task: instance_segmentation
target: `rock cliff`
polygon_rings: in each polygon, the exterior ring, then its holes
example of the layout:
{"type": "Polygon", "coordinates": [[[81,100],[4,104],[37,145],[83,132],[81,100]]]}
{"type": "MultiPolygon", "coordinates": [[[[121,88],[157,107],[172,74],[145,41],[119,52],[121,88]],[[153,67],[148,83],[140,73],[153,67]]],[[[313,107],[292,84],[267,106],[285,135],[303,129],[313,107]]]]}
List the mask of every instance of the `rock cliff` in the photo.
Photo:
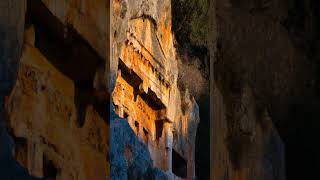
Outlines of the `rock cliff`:
{"type": "Polygon", "coordinates": [[[23,171],[26,178],[30,178],[26,174],[39,178],[50,179],[78,179],[109,179],[109,105],[108,85],[109,37],[109,1],[105,0],[96,2],[88,1],[51,1],[30,0],[21,2],[20,7],[16,1],[5,1],[0,3],[0,7],[4,10],[1,20],[7,21],[0,25],[7,28],[1,28],[2,35],[8,39],[0,45],[9,49],[4,49],[2,58],[11,62],[2,61],[5,66],[0,65],[1,73],[8,73],[1,77],[1,90],[6,89],[6,93],[0,94],[4,97],[6,124],[14,144],[14,158],[27,170],[23,171]],[[3,82],[10,84],[7,89],[2,88],[3,82]],[[12,48],[14,44],[18,46],[12,48]]]}
{"type": "MultiPolygon", "coordinates": [[[[274,92],[285,93],[271,86],[278,81],[273,81],[268,73],[274,72],[287,73],[281,70],[277,71],[280,60],[293,59],[294,56],[286,56],[289,52],[293,52],[292,46],[283,34],[285,30],[275,22],[281,17],[281,4],[274,1],[272,13],[267,11],[271,3],[264,1],[247,1],[243,2],[227,1],[221,1],[217,0],[215,8],[216,16],[216,29],[217,35],[215,41],[217,49],[215,55],[213,86],[213,105],[214,109],[213,120],[213,143],[212,147],[213,155],[213,179],[285,179],[285,168],[284,145],[274,124],[275,120],[269,115],[270,110],[268,106],[260,101],[260,97],[266,98],[264,93],[269,93],[274,92]],[[272,64],[273,61],[278,63],[272,64]]],[[[287,76],[283,75],[278,78],[287,78],[287,76]]]]}
{"type": "MultiPolygon", "coordinates": [[[[162,1],[137,1],[115,0],[112,4],[112,28],[111,32],[112,36],[111,71],[111,82],[112,102],[114,106],[112,110],[121,117],[126,119],[132,130],[138,141],[143,143],[150,155],[151,162],[149,166],[162,171],[170,179],[192,179],[196,178],[195,167],[195,146],[198,123],[200,123],[199,108],[193,95],[189,93],[188,87],[183,89],[179,86],[179,57],[175,45],[176,40],[172,27],[172,1],[168,0],[162,1]]],[[[125,166],[114,166],[123,170],[116,170],[113,165],[111,168],[113,173],[122,172],[132,172],[125,166]]],[[[131,161],[126,155],[126,149],[123,153],[124,158],[127,163],[131,161]]],[[[115,125],[124,120],[111,119],[115,125]]],[[[120,133],[121,129],[117,130],[111,132],[115,134],[120,133]]],[[[115,156],[112,149],[111,156],[115,156]]],[[[129,142],[126,146],[131,146],[129,142]]]]}
{"type": "Polygon", "coordinates": [[[222,136],[213,136],[213,179],[311,179],[317,176],[314,171],[318,166],[316,160],[318,158],[315,132],[320,127],[317,122],[319,105],[319,82],[318,78],[319,68],[318,44],[319,30],[319,3],[315,1],[284,1],[262,0],[257,1],[249,0],[244,1],[222,0],[216,0],[215,6],[216,22],[216,50],[215,55],[213,92],[214,110],[213,131],[222,136]]]}

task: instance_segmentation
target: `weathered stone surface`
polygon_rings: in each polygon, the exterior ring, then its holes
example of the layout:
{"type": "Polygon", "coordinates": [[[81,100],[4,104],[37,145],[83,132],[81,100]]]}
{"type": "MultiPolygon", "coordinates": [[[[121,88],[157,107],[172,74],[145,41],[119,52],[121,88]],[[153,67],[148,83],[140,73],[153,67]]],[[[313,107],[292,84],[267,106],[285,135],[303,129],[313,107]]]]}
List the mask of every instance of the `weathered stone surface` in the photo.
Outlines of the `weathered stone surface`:
{"type": "MultiPolygon", "coordinates": [[[[141,142],[147,147],[153,162],[152,166],[158,168],[167,174],[170,179],[191,179],[195,178],[195,161],[194,159],[196,132],[199,121],[199,109],[194,99],[186,92],[182,93],[177,84],[178,74],[178,62],[174,45],[174,37],[172,31],[171,0],[159,1],[122,1],[113,1],[112,24],[112,39],[111,80],[112,102],[115,106],[115,112],[121,117],[127,119],[131,128],[141,142]]],[[[139,171],[138,167],[135,171],[139,171]]]]}
{"type": "MultiPolygon", "coordinates": [[[[237,111],[242,111],[238,106],[235,111],[231,110],[241,96],[241,92],[245,84],[249,84],[253,92],[255,101],[258,104],[256,108],[263,112],[265,107],[276,128],[271,128],[278,131],[285,146],[286,175],[288,179],[312,179],[317,176],[319,153],[319,148],[314,144],[317,140],[317,134],[319,127],[319,81],[319,23],[319,1],[314,0],[300,1],[275,1],[271,0],[257,1],[250,0],[242,1],[229,0],[231,1],[216,0],[217,29],[219,35],[217,43],[217,60],[215,64],[215,81],[222,98],[220,105],[224,103],[225,113],[221,114],[229,119],[239,120],[233,117],[237,111]]],[[[278,138],[273,137],[274,144],[279,144],[278,138]]],[[[281,178],[281,171],[275,178],[281,178]]],[[[272,164],[273,169],[278,166],[272,164]]],[[[230,130],[229,125],[225,129],[230,130]]],[[[220,143],[224,142],[220,139],[220,143]]]]}
{"type": "MultiPolygon", "coordinates": [[[[4,179],[21,180],[40,180],[40,178],[31,177],[28,173],[28,171],[23,167],[15,160],[13,155],[14,147],[14,142],[6,130],[6,128],[3,123],[1,123],[0,128],[0,140],[1,144],[0,157],[0,178],[6,180],[4,179]]],[[[3,120],[4,119],[0,119],[2,122],[3,120]]]]}
{"type": "MultiPolygon", "coordinates": [[[[284,120],[288,118],[291,104],[302,102],[301,98],[311,100],[317,90],[313,88],[316,75],[316,64],[309,60],[306,54],[299,48],[295,45],[294,40],[287,29],[285,23],[290,13],[290,1],[274,1],[270,0],[264,1],[255,1],[249,0],[244,2],[216,0],[216,4],[217,23],[219,28],[218,47],[218,61],[215,66],[217,80],[217,85],[221,84],[223,88],[228,88],[232,86],[236,90],[242,84],[247,83],[251,85],[258,99],[267,105],[274,122],[280,127],[284,120]],[[225,78],[219,75],[225,75],[225,78]]],[[[221,89],[222,93],[225,91],[221,89]]]]}
{"type": "Polygon", "coordinates": [[[14,158],[14,143],[13,139],[9,135],[7,131],[5,122],[4,103],[5,96],[8,96],[13,87],[15,83],[17,74],[19,61],[22,49],[23,40],[24,24],[24,17],[26,6],[25,0],[17,0],[19,1],[11,0],[8,1],[4,0],[0,2],[0,142],[1,146],[0,151],[0,179],[29,180],[34,180],[39,179],[30,176],[25,168],[20,165],[14,158]]]}
{"type": "Polygon", "coordinates": [[[49,0],[43,0],[43,2],[56,17],[64,24],[73,26],[90,44],[105,60],[109,60],[109,40],[110,42],[109,33],[109,28],[110,20],[109,16],[110,10],[109,6],[110,2],[109,0],[90,1],[86,0],[49,0]]]}
{"type": "Polygon", "coordinates": [[[111,135],[110,143],[112,144],[110,152],[111,172],[111,179],[119,179],[123,180],[132,179],[146,179],[168,179],[167,175],[160,171],[160,170],[153,167],[153,162],[150,156],[148,148],[144,142],[139,140],[135,133],[131,128],[125,119],[118,118],[115,111],[110,124],[112,137],[111,135]]]}
{"type": "Polygon", "coordinates": [[[27,161],[22,161],[23,154],[17,157],[28,169],[31,175],[39,177],[62,179],[106,179],[109,174],[109,165],[106,158],[108,154],[108,143],[109,131],[108,126],[92,105],[88,105],[85,110],[85,123],[82,128],[78,128],[77,123],[77,111],[74,103],[75,93],[74,85],[73,81],[57,70],[39,51],[30,44],[25,44],[18,76],[18,80],[14,89],[6,104],[9,118],[9,125],[12,130],[15,137],[24,139],[27,147],[24,155],[27,161]],[[46,164],[47,161],[52,162],[55,170],[55,174],[48,174],[47,171],[53,171],[46,164]]]}
{"type": "MultiPolygon", "coordinates": [[[[212,158],[213,164],[212,179],[286,179],[284,145],[274,124],[278,120],[270,117],[270,111],[275,117],[274,111],[282,111],[283,106],[282,102],[293,89],[289,88],[298,84],[297,78],[298,72],[303,72],[306,65],[303,61],[297,60],[302,57],[294,50],[286,31],[279,22],[286,14],[285,6],[282,1],[245,1],[241,2],[231,1],[222,1],[216,0],[215,11],[217,15],[216,24],[217,38],[215,56],[213,86],[213,111],[212,158]],[[288,65],[288,62],[302,66],[293,66],[287,71],[283,67],[288,65]]],[[[309,76],[310,72],[306,72],[304,78],[309,76]]]]}
{"type": "MultiPolygon", "coordinates": [[[[109,179],[109,148],[108,101],[106,70],[107,63],[102,61],[100,57],[107,57],[108,50],[107,33],[107,22],[100,22],[108,19],[108,6],[106,2],[100,11],[88,11],[84,9],[81,17],[83,21],[72,19],[73,25],[79,28],[70,28],[66,26],[72,22],[59,20],[41,1],[28,0],[28,8],[24,6],[23,10],[28,9],[24,38],[19,32],[11,31],[19,36],[19,42],[24,42],[22,53],[14,52],[18,59],[12,60],[18,73],[18,77],[10,96],[4,99],[7,126],[13,139],[11,144],[8,136],[1,136],[1,140],[6,139],[3,144],[6,148],[4,153],[0,152],[2,158],[4,156],[9,159],[7,167],[3,168],[1,163],[1,172],[12,169],[4,178],[31,179],[28,174],[39,178],[50,179],[84,179],[109,179]],[[98,20],[100,27],[89,25],[89,20],[98,20]],[[87,65],[84,71],[75,65],[87,65]],[[21,54],[21,60],[19,70],[17,64],[21,54]],[[10,156],[8,151],[14,151],[14,157],[10,156]],[[67,29],[71,31],[65,33],[60,29],[67,29]],[[23,168],[15,162],[14,158],[21,164],[23,168]],[[71,69],[70,63],[74,63],[71,69]],[[77,57],[79,61],[75,61],[77,57]]],[[[8,36],[8,43],[13,43],[9,31],[4,29],[8,36]]],[[[15,75],[13,71],[10,76],[14,85],[15,75]]],[[[16,16],[24,25],[24,18],[16,16]]],[[[1,124],[1,134],[6,131],[1,124]]],[[[64,6],[55,8],[62,10],[64,6]]],[[[5,48],[12,47],[5,44],[5,48]]],[[[12,53],[6,49],[5,53],[12,53]]],[[[1,93],[1,102],[3,97],[1,93]]]]}
{"type": "Polygon", "coordinates": [[[239,104],[235,105],[235,110],[237,111],[230,115],[227,114],[227,105],[219,89],[215,87],[214,91],[214,111],[212,151],[213,159],[213,166],[212,179],[266,179],[264,180],[274,179],[285,180],[284,145],[266,110],[264,110],[258,117],[256,114],[257,108],[249,87],[245,87],[241,96],[239,104]]]}

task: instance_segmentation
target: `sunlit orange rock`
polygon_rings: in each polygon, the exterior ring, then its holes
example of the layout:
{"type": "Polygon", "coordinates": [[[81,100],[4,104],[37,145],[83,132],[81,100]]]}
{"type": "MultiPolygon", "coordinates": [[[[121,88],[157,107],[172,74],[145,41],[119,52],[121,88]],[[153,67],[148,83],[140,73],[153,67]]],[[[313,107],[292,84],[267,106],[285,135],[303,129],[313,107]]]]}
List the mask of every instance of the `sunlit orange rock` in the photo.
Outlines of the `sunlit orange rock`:
{"type": "MultiPolygon", "coordinates": [[[[81,67],[75,65],[73,69],[69,69],[62,63],[66,61],[66,58],[73,59],[78,56],[70,56],[62,57],[60,66],[55,63],[53,54],[58,51],[49,48],[44,51],[44,47],[39,44],[39,38],[41,38],[41,42],[46,42],[45,37],[39,35],[39,29],[36,29],[37,26],[29,25],[25,29],[24,44],[20,64],[17,81],[11,94],[6,100],[5,104],[7,116],[8,126],[16,144],[15,149],[15,154],[16,160],[28,170],[30,175],[37,177],[52,178],[59,180],[104,179],[109,179],[110,171],[108,158],[109,150],[109,126],[107,121],[108,117],[107,110],[108,95],[104,87],[106,79],[103,76],[103,67],[97,66],[90,69],[92,76],[87,77],[86,73],[81,73],[81,67]],[[90,84],[85,87],[79,87],[79,83],[82,79],[76,79],[71,73],[77,73],[81,76],[91,80],[90,84]],[[80,123],[79,119],[84,119],[80,123]],[[78,105],[82,103],[81,108],[78,105]]],[[[88,51],[83,52],[93,54],[92,50],[88,51]]],[[[91,62],[94,59],[86,59],[91,62]]],[[[79,63],[75,61],[74,64],[79,63]]]]}
{"type": "Polygon", "coordinates": [[[114,1],[112,5],[114,9],[113,23],[120,28],[114,28],[112,32],[115,36],[112,40],[113,51],[111,65],[111,71],[113,74],[114,88],[112,94],[112,101],[115,106],[115,110],[119,116],[126,119],[138,138],[147,146],[153,161],[153,166],[160,169],[168,175],[169,179],[195,179],[195,161],[194,157],[196,132],[199,121],[199,110],[194,98],[190,96],[188,92],[182,93],[177,85],[178,71],[178,62],[173,44],[174,38],[171,29],[171,5],[170,1],[149,1],[145,2],[139,1],[127,3],[124,1],[114,1]],[[182,99],[186,104],[185,111],[182,111],[182,99]],[[137,4],[142,5],[139,10],[137,4]]]}

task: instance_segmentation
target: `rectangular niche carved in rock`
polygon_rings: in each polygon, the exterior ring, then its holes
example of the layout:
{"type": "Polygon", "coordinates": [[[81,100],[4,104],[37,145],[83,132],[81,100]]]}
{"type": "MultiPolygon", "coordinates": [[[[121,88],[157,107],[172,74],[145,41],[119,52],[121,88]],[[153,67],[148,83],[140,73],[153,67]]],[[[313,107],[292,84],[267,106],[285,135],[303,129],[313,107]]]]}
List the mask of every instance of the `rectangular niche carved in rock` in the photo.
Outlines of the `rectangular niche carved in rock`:
{"type": "Polygon", "coordinates": [[[162,136],[164,124],[164,121],[162,120],[157,120],[155,121],[156,135],[156,140],[159,140],[162,136]]]}

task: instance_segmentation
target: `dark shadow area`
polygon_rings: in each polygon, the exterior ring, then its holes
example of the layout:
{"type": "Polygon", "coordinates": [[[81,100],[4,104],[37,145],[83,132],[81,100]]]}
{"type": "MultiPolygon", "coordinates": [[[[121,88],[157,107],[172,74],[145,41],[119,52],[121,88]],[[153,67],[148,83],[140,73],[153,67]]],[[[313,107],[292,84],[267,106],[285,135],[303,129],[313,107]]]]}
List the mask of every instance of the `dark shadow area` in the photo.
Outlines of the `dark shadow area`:
{"type": "MultiPolygon", "coordinates": [[[[208,10],[206,4],[212,1],[204,1],[190,0],[188,1],[172,0],[171,4],[172,8],[172,29],[177,41],[175,46],[183,64],[197,64],[199,65],[197,70],[208,80],[207,86],[209,87],[209,67],[210,63],[209,52],[205,44],[207,35],[205,30],[208,24],[208,10]]],[[[183,80],[178,80],[178,86],[181,91],[184,92],[187,86],[191,86],[188,88],[191,95],[199,95],[196,99],[198,106],[199,104],[200,118],[200,122],[197,129],[195,149],[195,170],[197,179],[202,180],[206,180],[210,178],[210,114],[209,89],[203,91],[207,92],[197,92],[202,89],[193,87],[200,85],[196,81],[191,79],[185,83],[183,80]]],[[[182,98],[182,111],[185,112],[187,105],[182,98]]],[[[179,69],[179,72],[184,70],[179,69]]],[[[180,73],[179,76],[183,76],[180,73]]]]}
{"type": "Polygon", "coordinates": [[[74,81],[75,85],[75,102],[78,113],[77,123],[79,127],[83,126],[85,122],[86,108],[89,104],[94,106],[95,109],[108,124],[109,110],[108,106],[104,106],[109,104],[109,97],[106,89],[102,90],[96,90],[93,86],[94,77],[99,67],[105,67],[105,63],[102,57],[91,47],[87,41],[80,36],[72,26],[66,26],[59,21],[47,8],[40,0],[28,0],[27,16],[30,20],[29,21],[34,25],[35,31],[35,47],[39,49],[42,54],[61,72],[74,81]]]}
{"type": "Polygon", "coordinates": [[[30,176],[28,170],[26,169],[18,163],[13,155],[15,145],[19,152],[19,151],[21,147],[25,148],[26,143],[24,139],[19,139],[17,144],[15,144],[9,133],[6,128],[4,122],[5,117],[2,112],[2,105],[0,108],[0,142],[1,146],[0,151],[0,179],[3,180],[47,180],[42,178],[38,178],[30,176]]]}
{"type": "Polygon", "coordinates": [[[162,120],[157,120],[155,121],[156,135],[156,140],[159,140],[162,136],[164,124],[164,121],[162,120]]]}
{"type": "Polygon", "coordinates": [[[211,98],[207,96],[203,96],[199,98],[198,102],[200,114],[200,122],[198,125],[196,137],[195,154],[195,167],[196,177],[200,180],[205,180],[209,178],[210,176],[210,141],[210,102],[211,101],[207,100],[211,98]]]}
{"type": "Polygon", "coordinates": [[[139,94],[140,96],[148,105],[150,107],[154,110],[160,110],[165,109],[165,105],[162,102],[157,96],[151,89],[148,89],[148,93],[143,93],[139,94]]]}
{"type": "MultiPolygon", "coordinates": [[[[226,102],[233,98],[233,94],[239,94],[237,89],[247,82],[253,89],[255,97],[259,106],[263,107],[267,107],[271,118],[279,133],[285,147],[285,162],[286,176],[288,180],[299,179],[318,179],[318,175],[320,155],[319,153],[320,147],[318,135],[320,128],[320,117],[319,113],[320,109],[320,48],[320,1],[314,0],[307,0],[303,1],[295,0],[289,0],[287,1],[277,1],[285,6],[283,7],[270,7],[269,12],[264,12],[260,9],[256,9],[254,14],[248,11],[240,1],[235,2],[232,6],[238,9],[226,8],[221,4],[219,7],[221,15],[227,11],[234,15],[240,19],[232,21],[232,17],[218,17],[218,23],[221,28],[218,43],[218,59],[215,68],[215,75],[216,81],[224,97],[226,102]],[[256,32],[255,27],[264,26],[265,24],[269,25],[282,26],[277,28],[271,28],[265,32],[275,33],[275,38],[271,42],[264,32],[256,32]],[[240,21],[250,16],[250,25],[253,25],[249,33],[245,32],[249,21],[240,21]],[[256,49],[248,48],[242,48],[241,44],[257,45],[256,49]],[[259,52],[263,51],[262,58],[258,60],[254,54],[259,52]],[[276,53],[283,42],[286,46],[282,52],[276,53]],[[250,38],[251,31],[255,33],[257,38],[250,38]],[[271,18],[266,14],[272,12],[276,18],[271,18]],[[282,58],[283,55],[288,56],[294,56],[287,59],[282,58]],[[277,31],[284,31],[283,34],[279,35],[277,31]],[[229,27],[229,24],[234,25],[234,27],[229,27]],[[233,47],[237,43],[241,45],[233,47]],[[225,20],[230,20],[227,24],[225,20]],[[276,40],[281,38],[281,42],[276,40]],[[259,10],[261,14],[257,14],[259,10]]],[[[240,144],[245,144],[242,140],[240,144]]],[[[251,3],[255,1],[246,1],[251,3]]]]}
{"type": "Polygon", "coordinates": [[[136,120],[134,124],[136,128],[136,132],[139,132],[139,122],[137,121],[136,120]]]}
{"type": "Polygon", "coordinates": [[[320,168],[319,160],[320,162],[320,154],[319,156],[320,146],[318,136],[320,126],[319,119],[320,105],[319,103],[309,104],[298,104],[292,105],[290,113],[290,123],[289,127],[290,131],[288,133],[284,138],[285,146],[286,168],[288,180],[297,179],[313,179],[318,176],[318,171],[320,168]]]}
{"type": "Polygon", "coordinates": [[[27,167],[28,163],[28,144],[27,139],[23,138],[21,138],[13,136],[13,133],[10,133],[11,137],[13,137],[13,139],[15,143],[15,158],[22,166],[27,167]]]}
{"type": "Polygon", "coordinates": [[[291,39],[297,50],[302,52],[307,56],[306,60],[313,64],[316,69],[316,75],[313,80],[315,82],[306,82],[305,85],[312,89],[317,93],[313,94],[301,94],[302,100],[297,102],[290,103],[288,109],[288,118],[284,121],[287,123],[280,124],[280,133],[285,143],[286,170],[287,180],[298,179],[317,179],[318,175],[320,156],[319,152],[320,148],[319,137],[318,133],[320,129],[320,114],[319,116],[320,108],[320,58],[319,54],[320,36],[320,2],[316,0],[308,0],[304,1],[294,0],[290,0],[288,4],[289,8],[288,16],[284,19],[283,24],[289,34],[291,39]]]}
{"type": "Polygon", "coordinates": [[[122,71],[121,72],[121,77],[136,90],[137,89],[139,89],[139,85],[143,82],[141,78],[133,71],[126,66],[124,62],[120,59],[119,59],[118,63],[119,61],[118,70],[122,71]]]}
{"type": "Polygon", "coordinates": [[[119,63],[118,68],[121,72],[121,76],[127,83],[131,85],[134,89],[135,99],[138,94],[148,105],[150,107],[154,110],[161,110],[165,108],[165,106],[157,96],[151,89],[148,89],[148,93],[147,94],[142,91],[144,90],[140,90],[140,86],[141,86],[143,81],[142,80],[136,73],[127,67],[121,59],[119,59],[119,63]]]}
{"type": "Polygon", "coordinates": [[[110,143],[111,145],[110,154],[111,170],[110,179],[119,179],[140,180],[163,179],[167,179],[165,174],[158,169],[153,167],[153,162],[150,155],[147,145],[140,141],[128,123],[126,119],[122,119],[118,118],[114,111],[112,111],[111,124],[111,130],[110,143]],[[126,164],[126,166],[123,165],[126,164]]]}
{"type": "Polygon", "coordinates": [[[50,159],[49,161],[45,155],[43,157],[43,174],[44,178],[50,179],[51,180],[55,180],[57,176],[58,172],[58,170],[50,159]]]}
{"type": "Polygon", "coordinates": [[[172,150],[172,170],[175,175],[181,178],[186,178],[187,176],[187,163],[185,159],[181,156],[173,149],[172,150]]]}
{"type": "Polygon", "coordinates": [[[145,144],[147,144],[149,140],[149,132],[144,128],[143,127],[143,131],[145,144]]]}

